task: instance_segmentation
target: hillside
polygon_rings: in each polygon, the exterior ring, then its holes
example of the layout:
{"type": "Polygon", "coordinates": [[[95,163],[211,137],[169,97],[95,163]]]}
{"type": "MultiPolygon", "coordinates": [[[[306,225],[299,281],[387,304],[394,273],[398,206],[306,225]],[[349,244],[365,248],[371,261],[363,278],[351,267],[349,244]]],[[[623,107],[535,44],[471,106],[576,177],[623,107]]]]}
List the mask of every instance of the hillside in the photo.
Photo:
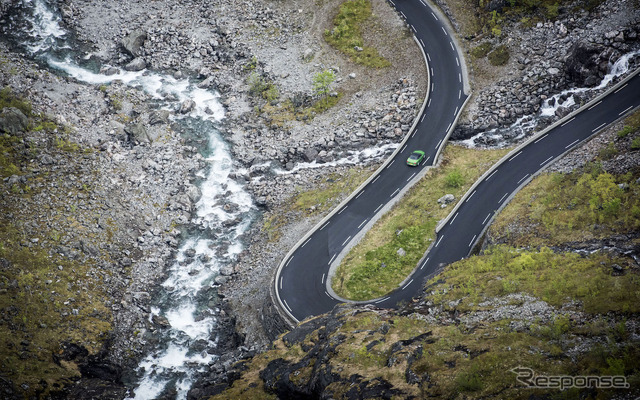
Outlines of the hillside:
{"type": "MultiPolygon", "coordinates": [[[[632,398],[640,394],[640,267],[637,262],[639,249],[640,169],[636,162],[640,132],[637,112],[560,160],[551,171],[536,178],[505,208],[488,234],[487,245],[480,254],[445,267],[441,274],[425,284],[424,293],[396,311],[344,305],[329,314],[308,320],[275,340],[269,350],[236,365],[233,385],[213,399],[260,398],[328,398],[345,399],[438,397],[443,398],[632,398]],[[616,376],[623,389],[581,387],[580,381],[568,381],[578,387],[529,388],[524,385],[532,372],[545,385],[544,377],[616,376]]],[[[213,394],[224,388],[225,384],[201,389],[193,395],[213,394]]]]}

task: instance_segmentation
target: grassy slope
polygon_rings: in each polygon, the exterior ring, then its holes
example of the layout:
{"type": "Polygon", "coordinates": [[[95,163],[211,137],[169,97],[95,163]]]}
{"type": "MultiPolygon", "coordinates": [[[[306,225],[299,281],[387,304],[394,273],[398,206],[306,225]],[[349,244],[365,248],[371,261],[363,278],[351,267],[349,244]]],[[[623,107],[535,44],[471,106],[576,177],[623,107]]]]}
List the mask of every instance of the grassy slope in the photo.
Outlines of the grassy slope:
{"type": "MultiPolygon", "coordinates": [[[[104,304],[106,294],[91,281],[94,265],[58,256],[56,248],[62,232],[49,232],[43,228],[47,225],[37,216],[24,216],[24,206],[46,181],[47,174],[42,172],[34,178],[28,176],[30,160],[38,155],[38,147],[32,143],[27,150],[21,143],[20,138],[3,134],[0,138],[0,178],[27,175],[27,182],[12,184],[11,193],[3,194],[0,222],[0,362],[1,377],[5,377],[24,390],[25,396],[39,392],[45,395],[51,390],[59,389],[80,375],[76,363],[65,361],[64,348],[68,342],[83,346],[91,355],[99,352],[111,326],[111,313],[104,304]],[[26,223],[35,223],[39,226],[38,233],[27,234],[26,223]]],[[[17,98],[5,89],[0,92],[0,109],[11,106],[19,108],[29,117],[30,129],[53,135],[55,124],[31,113],[29,104],[17,98]]],[[[60,138],[56,143],[57,150],[64,153],[71,159],[77,157],[79,148],[60,138]]],[[[59,223],[73,229],[79,229],[73,217],[59,223]]]]}
{"type": "Polygon", "coordinates": [[[435,229],[437,222],[447,216],[452,206],[441,208],[437,200],[446,194],[452,194],[458,199],[486,169],[505,154],[508,150],[472,150],[457,146],[447,146],[443,154],[443,160],[439,167],[431,170],[391,211],[384,215],[366,235],[360,243],[349,252],[338,269],[332,281],[333,289],[343,297],[356,300],[364,300],[383,296],[398,286],[415,267],[435,236],[435,229]],[[396,253],[401,247],[407,254],[401,257],[396,253]]]}
{"type": "MultiPolygon", "coordinates": [[[[568,175],[542,175],[519,193],[499,217],[493,232],[504,232],[506,227],[521,226],[523,234],[503,236],[505,244],[492,247],[480,255],[452,264],[427,284],[424,295],[399,312],[354,308],[335,309],[332,315],[309,320],[296,330],[304,339],[292,342],[286,334],[274,343],[273,348],[246,363],[247,370],[233,386],[217,398],[271,398],[285,380],[300,391],[313,387],[334,398],[345,398],[353,387],[356,374],[368,385],[383,382],[396,390],[395,398],[436,396],[442,398],[530,398],[536,396],[601,399],[640,395],[640,349],[636,327],[640,310],[640,277],[637,264],[632,258],[616,252],[600,251],[586,256],[571,252],[554,252],[545,246],[581,239],[637,232],[638,170],[622,176],[608,175],[592,165],[568,175]],[[511,369],[520,366],[531,368],[539,375],[624,375],[633,391],[607,389],[569,390],[527,389],[518,384],[511,369]],[[282,363],[291,366],[275,381],[264,381],[259,374],[282,363]],[[330,367],[336,381],[325,386],[317,380],[322,369],[330,367]],[[329,355],[317,361],[323,368],[311,362],[311,354],[326,347],[332,349],[329,355]],[[522,250],[530,239],[535,245],[522,250]],[[625,183],[629,186],[619,190],[617,183],[625,183]],[[601,228],[594,234],[594,225],[601,228]]],[[[620,137],[629,146],[640,132],[635,125],[620,137]]],[[[359,398],[375,398],[377,391],[370,397],[362,390],[359,398]]]]}

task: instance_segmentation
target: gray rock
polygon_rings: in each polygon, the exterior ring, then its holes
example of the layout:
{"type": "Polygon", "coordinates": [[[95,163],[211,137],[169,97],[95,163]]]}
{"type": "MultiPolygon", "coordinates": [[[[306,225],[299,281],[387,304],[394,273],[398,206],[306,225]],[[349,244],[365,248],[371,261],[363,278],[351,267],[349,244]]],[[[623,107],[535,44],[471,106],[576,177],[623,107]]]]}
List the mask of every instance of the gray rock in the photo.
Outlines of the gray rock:
{"type": "Polygon", "coordinates": [[[149,136],[145,127],[141,122],[136,123],[132,123],[125,126],[125,131],[129,136],[130,140],[136,141],[140,143],[150,143],[151,139],[149,136]]]}
{"type": "Polygon", "coordinates": [[[308,162],[314,161],[318,155],[318,151],[314,148],[307,148],[302,154],[303,159],[308,162]]]}
{"type": "Polygon", "coordinates": [[[402,248],[399,248],[397,251],[397,255],[400,257],[404,257],[406,255],[406,251],[402,248]]]}
{"type": "Polygon", "coordinates": [[[131,55],[138,58],[141,54],[141,49],[143,45],[147,38],[147,34],[140,30],[135,30],[123,38],[121,43],[124,49],[131,55]]]}
{"type": "Polygon", "coordinates": [[[28,118],[18,109],[14,107],[5,107],[0,114],[0,132],[4,132],[11,135],[15,135],[26,130],[28,126],[28,118]]]}
{"type": "Polygon", "coordinates": [[[124,69],[128,71],[140,71],[146,68],[146,63],[143,58],[139,57],[133,60],[124,66],[124,69]]]}
{"type": "Polygon", "coordinates": [[[161,328],[170,328],[171,326],[167,318],[163,316],[156,315],[152,315],[152,322],[153,324],[158,326],[161,328]]]}
{"type": "Polygon", "coordinates": [[[149,117],[149,124],[151,125],[155,125],[163,123],[165,124],[169,122],[169,120],[170,112],[166,110],[159,110],[151,113],[149,117]]]}
{"type": "Polygon", "coordinates": [[[438,203],[443,204],[448,204],[454,201],[455,200],[455,196],[451,194],[447,194],[438,199],[438,203]]]}
{"type": "Polygon", "coordinates": [[[179,111],[182,114],[186,114],[190,112],[194,109],[196,104],[193,100],[189,99],[186,99],[181,105],[179,111]]]}

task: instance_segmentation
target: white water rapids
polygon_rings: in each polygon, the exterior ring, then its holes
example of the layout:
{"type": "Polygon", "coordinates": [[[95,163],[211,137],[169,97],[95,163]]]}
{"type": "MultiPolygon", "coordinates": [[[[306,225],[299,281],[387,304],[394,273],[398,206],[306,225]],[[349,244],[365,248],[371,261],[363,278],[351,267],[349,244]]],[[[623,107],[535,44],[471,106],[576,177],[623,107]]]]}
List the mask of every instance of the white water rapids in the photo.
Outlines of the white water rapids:
{"type": "Polygon", "coordinates": [[[228,177],[232,169],[238,170],[225,143],[215,128],[215,123],[224,118],[224,111],[215,92],[198,88],[189,79],[177,80],[170,76],[150,71],[130,72],[119,70],[117,74],[108,76],[93,72],[83,67],[76,61],[89,58],[80,54],[67,32],[60,26],[60,16],[46,0],[23,0],[20,12],[14,17],[10,31],[16,35],[12,39],[34,58],[83,82],[90,84],[106,84],[118,80],[148,93],[166,109],[175,110],[187,99],[193,100],[196,106],[188,116],[174,116],[174,121],[191,135],[206,138],[207,148],[201,150],[208,164],[207,169],[199,172],[201,196],[191,223],[196,233],[184,240],[169,271],[157,304],[152,307],[152,315],[164,316],[172,327],[166,330],[159,346],[140,363],[138,370],[139,382],[130,395],[135,400],[154,399],[174,389],[178,399],[185,399],[196,373],[203,370],[216,357],[201,349],[216,347],[216,319],[210,305],[218,300],[210,295],[213,282],[222,267],[228,264],[243,249],[239,237],[248,230],[255,213],[252,199],[240,184],[228,177]],[[237,205],[228,211],[224,210],[220,200],[237,205]],[[240,222],[225,225],[230,219],[240,222]],[[219,247],[222,242],[231,244],[219,247]]]}

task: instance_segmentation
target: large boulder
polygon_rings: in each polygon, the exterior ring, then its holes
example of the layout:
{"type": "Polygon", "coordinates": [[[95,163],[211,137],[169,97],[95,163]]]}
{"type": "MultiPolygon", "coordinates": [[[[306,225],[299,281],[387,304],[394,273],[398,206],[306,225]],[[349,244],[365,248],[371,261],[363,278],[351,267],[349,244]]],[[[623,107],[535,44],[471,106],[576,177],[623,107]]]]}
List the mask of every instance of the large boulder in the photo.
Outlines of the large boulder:
{"type": "Polygon", "coordinates": [[[565,70],[571,82],[581,87],[591,87],[596,85],[600,79],[598,74],[600,61],[600,56],[603,50],[601,47],[590,44],[580,42],[573,45],[567,54],[565,65],[565,70]]]}
{"type": "Polygon", "coordinates": [[[141,56],[141,49],[144,43],[147,38],[147,34],[140,30],[134,30],[129,34],[122,39],[122,46],[128,53],[134,57],[138,57],[141,56]]]}
{"type": "Polygon", "coordinates": [[[124,69],[128,71],[134,71],[132,72],[140,71],[146,68],[146,63],[144,59],[140,57],[138,57],[133,60],[124,66],[124,69]]]}
{"type": "Polygon", "coordinates": [[[149,136],[145,127],[141,122],[137,123],[133,123],[129,124],[125,127],[125,131],[129,136],[130,140],[135,141],[141,143],[150,143],[151,139],[149,136]]]}
{"type": "Polygon", "coordinates": [[[0,113],[0,132],[6,133],[10,135],[15,135],[21,132],[25,132],[28,127],[28,118],[18,109],[14,107],[5,107],[0,113]]]}

